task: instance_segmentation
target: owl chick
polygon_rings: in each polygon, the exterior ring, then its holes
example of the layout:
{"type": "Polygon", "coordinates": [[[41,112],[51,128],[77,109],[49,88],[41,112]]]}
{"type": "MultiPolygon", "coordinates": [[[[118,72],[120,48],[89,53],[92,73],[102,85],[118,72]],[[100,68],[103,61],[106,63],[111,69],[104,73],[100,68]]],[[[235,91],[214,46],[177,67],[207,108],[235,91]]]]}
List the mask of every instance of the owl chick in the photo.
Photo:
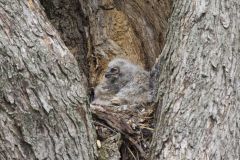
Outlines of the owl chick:
{"type": "Polygon", "coordinates": [[[93,103],[93,104],[106,105],[112,105],[137,104],[147,102],[149,98],[149,73],[140,67],[136,65],[133,64],[127,60],[120,58],[114,58],[108,65],[108,67],[105,73],[105,77],[103,81],[95,88],[95,97],[93,103]]]}

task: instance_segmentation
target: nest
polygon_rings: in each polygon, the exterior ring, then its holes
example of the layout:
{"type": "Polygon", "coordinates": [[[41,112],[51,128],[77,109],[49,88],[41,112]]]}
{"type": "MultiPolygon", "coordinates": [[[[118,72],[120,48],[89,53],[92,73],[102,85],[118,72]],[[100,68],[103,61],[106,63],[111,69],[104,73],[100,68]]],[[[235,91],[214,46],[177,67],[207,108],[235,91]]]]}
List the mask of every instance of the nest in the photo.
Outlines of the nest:
{"type": "Polygon", "coordinates": [[[148,159],[149,153],[149,148],[153,132],[154,106],[153,104],[143,104],[141,105],[131,105],[113,106],[109,106],[91,105],[91,109],[93,116],[98,138],[97,143],[99,155],[99,160],[115,160],[119,159],[126,160],[143,160],[148,159]]]}

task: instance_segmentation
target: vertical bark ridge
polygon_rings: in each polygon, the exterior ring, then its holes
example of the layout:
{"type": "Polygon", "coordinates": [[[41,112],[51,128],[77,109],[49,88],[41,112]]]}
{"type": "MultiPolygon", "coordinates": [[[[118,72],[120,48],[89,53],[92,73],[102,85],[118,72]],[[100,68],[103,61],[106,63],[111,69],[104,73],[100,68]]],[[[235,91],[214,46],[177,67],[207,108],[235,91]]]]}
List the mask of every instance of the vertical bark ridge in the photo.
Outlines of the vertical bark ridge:
{"type": "Polygon", "coordinates": [[[89,71],[89,65],[87,60],[88,48],[87,34],[88,22],[87,17],[83,12],[81,4],[78,0],[50,0],[52,1],[44,0],[40,0],[41,3],[48,18],[54,27],[56,28],[62,39],[68,48],[77,60],[79,67],[80,70],[82,74],[82,71],[89,79],[89,75],[88,69],[89,71]]]}
{"type": "Polygon", "coordinates": [[[158,97],[160,101],[159,107],[162,107],[152,144],[153,150],[151,159],[239,159],[239,142],[240,133],[239,130],[239,99],[240,95],[238,90],[240,77],[239,66],[239,50],[239,32],[240,4],[238,0],[225,1],[221,1],[216,0],[212,1],[181,1],[173,2],[173,13],[170,21],[166,44],[159,59],[162,63],[158,63],[158,68],[161,68],[159,75],[158,97]]]}
{"type": "Polygon", "coordinates": [[[41,7],[38,1],[27,0],[23,0],[10,1],[6,0],[0,2],[0,35],[1,39],[0,44],[0,135],[0,159],[70,159],[94,159],[96,151],[93,130],[89,114],[86,89],[87,82],[85,75],[80,73],[75,59],[61,40],[55,29],[51,26],[43,12],[41,7]]]}

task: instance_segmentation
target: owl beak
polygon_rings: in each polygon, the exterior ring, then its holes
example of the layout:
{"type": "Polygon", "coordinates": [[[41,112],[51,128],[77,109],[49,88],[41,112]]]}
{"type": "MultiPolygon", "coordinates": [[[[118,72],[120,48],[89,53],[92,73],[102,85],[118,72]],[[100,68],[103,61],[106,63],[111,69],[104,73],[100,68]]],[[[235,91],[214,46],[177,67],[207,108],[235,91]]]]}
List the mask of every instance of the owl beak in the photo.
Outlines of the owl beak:
{"type": "Polygon", "coordinates": [[[107,72],[105,74],[105,78],[109,78],[117,74],[114,73],[108,72],[107,72]]]}
{"type": "Polygon", "coordinates": [[[107,72],[105,74],[105,78],[110,78],[117,75],[119,73],[115,73],[107,72]]]}
{"type": "Polygon", "coordinates": [[[108,73],[105,73],[105,78],[110,78],[112,74],[108,73]]]}

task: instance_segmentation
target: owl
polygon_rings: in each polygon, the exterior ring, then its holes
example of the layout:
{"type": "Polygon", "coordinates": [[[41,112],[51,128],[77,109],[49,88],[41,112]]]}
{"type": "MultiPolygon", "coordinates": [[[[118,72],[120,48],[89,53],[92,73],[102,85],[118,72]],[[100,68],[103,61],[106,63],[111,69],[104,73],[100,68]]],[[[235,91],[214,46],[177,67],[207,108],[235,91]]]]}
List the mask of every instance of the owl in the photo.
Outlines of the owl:
{"type": "Polygon", "coordinates": [[[95,96],[93,103],[92,101],[93,104],[104,105],[123,105],[128,104],[126,105],[145,103],[143,102],[148,102],[150,98],[148,97],[150,96],[149,91],[149,73],[139,66],[136,65],[125,59],[119,58],[115,58],[109,63],[107,68],[105,72],[103,81],[99,83],[99,85],[95,88],[94,92],[95,96]]]}

